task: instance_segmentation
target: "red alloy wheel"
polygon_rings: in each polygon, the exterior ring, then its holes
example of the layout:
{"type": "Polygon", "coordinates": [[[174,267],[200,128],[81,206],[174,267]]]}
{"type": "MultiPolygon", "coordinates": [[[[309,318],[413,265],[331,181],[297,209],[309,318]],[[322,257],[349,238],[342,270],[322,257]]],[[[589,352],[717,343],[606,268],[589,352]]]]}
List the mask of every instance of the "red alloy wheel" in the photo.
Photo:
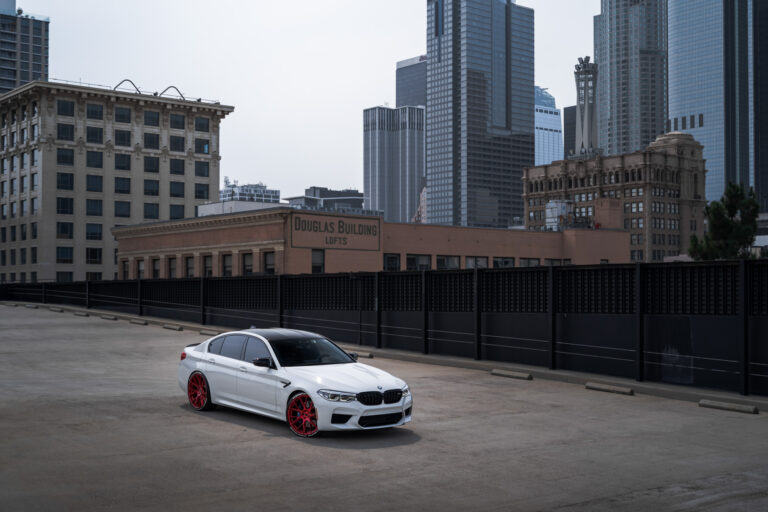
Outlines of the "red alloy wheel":
{"type": "Polygon", "coordinates": [[[305,393],[301,393],[292,397],[289,402],[287,410],[287,420],[290,428],[294,434],[303,437],[312,437],[318,434],[317,416],[317,412],[310,397],[305,393]]]}
{"type": "Polygon", "coordinates": [[[210,408],[210,402],[207,382],[204,376],[201,373],[197,372],[191,375],[188,382],[188,399],[193,408],[197,410],[204,410],[210,408]]]}

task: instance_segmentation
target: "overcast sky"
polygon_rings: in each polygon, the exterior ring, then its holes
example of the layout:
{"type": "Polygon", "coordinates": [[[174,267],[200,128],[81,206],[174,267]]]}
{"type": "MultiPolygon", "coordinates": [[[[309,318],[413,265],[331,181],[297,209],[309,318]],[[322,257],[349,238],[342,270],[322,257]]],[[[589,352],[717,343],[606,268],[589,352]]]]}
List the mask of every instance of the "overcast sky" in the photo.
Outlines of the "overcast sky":
{"type": "MultiPolygon", "coordinates": [[[[131,0],[124,2],[101,0],[17,0],[17,5],[27,12],[51,17],[50,77],[113,87],[124,78],[131,78],[142,90],[159,91],[174,84],[188,97],[214,99],[235,107],[235,112],[222,121],[221,180],[226,175],[243,183],[260,182],[281,190],[282,198],[302,194],[305,188],[314,185],[362,190],[362,110],[372,106],[395,103],[395,62],[426,52],[426,0],[131,0]]],[[[579,56],[592,54],[592,17],[600,11],[600,0],[518,0],[519,4],[535,9],[536,85],[549,88],[559,107],[574,104],[573,66],[579,56]]]]}

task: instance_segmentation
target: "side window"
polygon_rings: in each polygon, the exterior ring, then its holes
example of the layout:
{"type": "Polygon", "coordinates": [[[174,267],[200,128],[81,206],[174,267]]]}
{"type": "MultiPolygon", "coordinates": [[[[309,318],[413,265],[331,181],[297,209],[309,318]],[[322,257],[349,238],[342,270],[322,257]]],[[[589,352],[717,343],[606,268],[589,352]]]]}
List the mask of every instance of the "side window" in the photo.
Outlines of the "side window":
{"type": "Polygon", "coordinates": [[[220,355],[235,359],[240,359],[246,339],[245,335],[231,335],[226,337],[222,345],[220,355]]]}
{"type": "Polygon", "coordinates": [[[208,350],[211,353],[219,354],[221,349],[221,346],[225,338],[226,337],[222,336],[213,340],[209,345],[208,350]]]}
{"type": "Polygon", "coordinates": [[[257,359],[271,357],[268,349],[262,340],[248,336],[248,339],[245,352],[244,361],[252,362],[257,359]]]}

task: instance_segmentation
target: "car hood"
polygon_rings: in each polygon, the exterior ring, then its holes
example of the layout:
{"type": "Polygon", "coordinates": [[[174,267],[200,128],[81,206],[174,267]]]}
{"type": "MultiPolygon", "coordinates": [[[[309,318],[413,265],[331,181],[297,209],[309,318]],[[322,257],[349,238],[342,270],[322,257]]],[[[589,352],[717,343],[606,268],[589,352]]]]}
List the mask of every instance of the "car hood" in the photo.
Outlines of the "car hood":
{"type": "Polygon", "coordinates": [[[405,386],[405,382],[380,369],[360,363],[351,363],[349,364],[321,365],[296,367],[284,367],[285,372],[293,381],[294,386],[299,385],[298,379],[303,381],[301,385],[314,390],[327,389],[336,391],[359,392],[380,390],[385,391],[391,389],[401,389],[405,386]]]}

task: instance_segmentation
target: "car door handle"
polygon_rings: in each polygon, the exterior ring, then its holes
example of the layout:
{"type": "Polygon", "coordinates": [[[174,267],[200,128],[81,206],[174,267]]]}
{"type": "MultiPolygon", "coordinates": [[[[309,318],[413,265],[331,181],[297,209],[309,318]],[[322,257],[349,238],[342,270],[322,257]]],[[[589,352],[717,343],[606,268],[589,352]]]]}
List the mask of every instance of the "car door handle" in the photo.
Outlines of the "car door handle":
{"type": "Polygon", "coordinates": [[[215,364],[215,359],[209,359],[208,362],[212,364],[215,364]]]}
{"type": "Polygon", "coordinates": [[[247,368],[245,367],[241,367],[240,366],[239,371],[247,373],[247,368]]]}

